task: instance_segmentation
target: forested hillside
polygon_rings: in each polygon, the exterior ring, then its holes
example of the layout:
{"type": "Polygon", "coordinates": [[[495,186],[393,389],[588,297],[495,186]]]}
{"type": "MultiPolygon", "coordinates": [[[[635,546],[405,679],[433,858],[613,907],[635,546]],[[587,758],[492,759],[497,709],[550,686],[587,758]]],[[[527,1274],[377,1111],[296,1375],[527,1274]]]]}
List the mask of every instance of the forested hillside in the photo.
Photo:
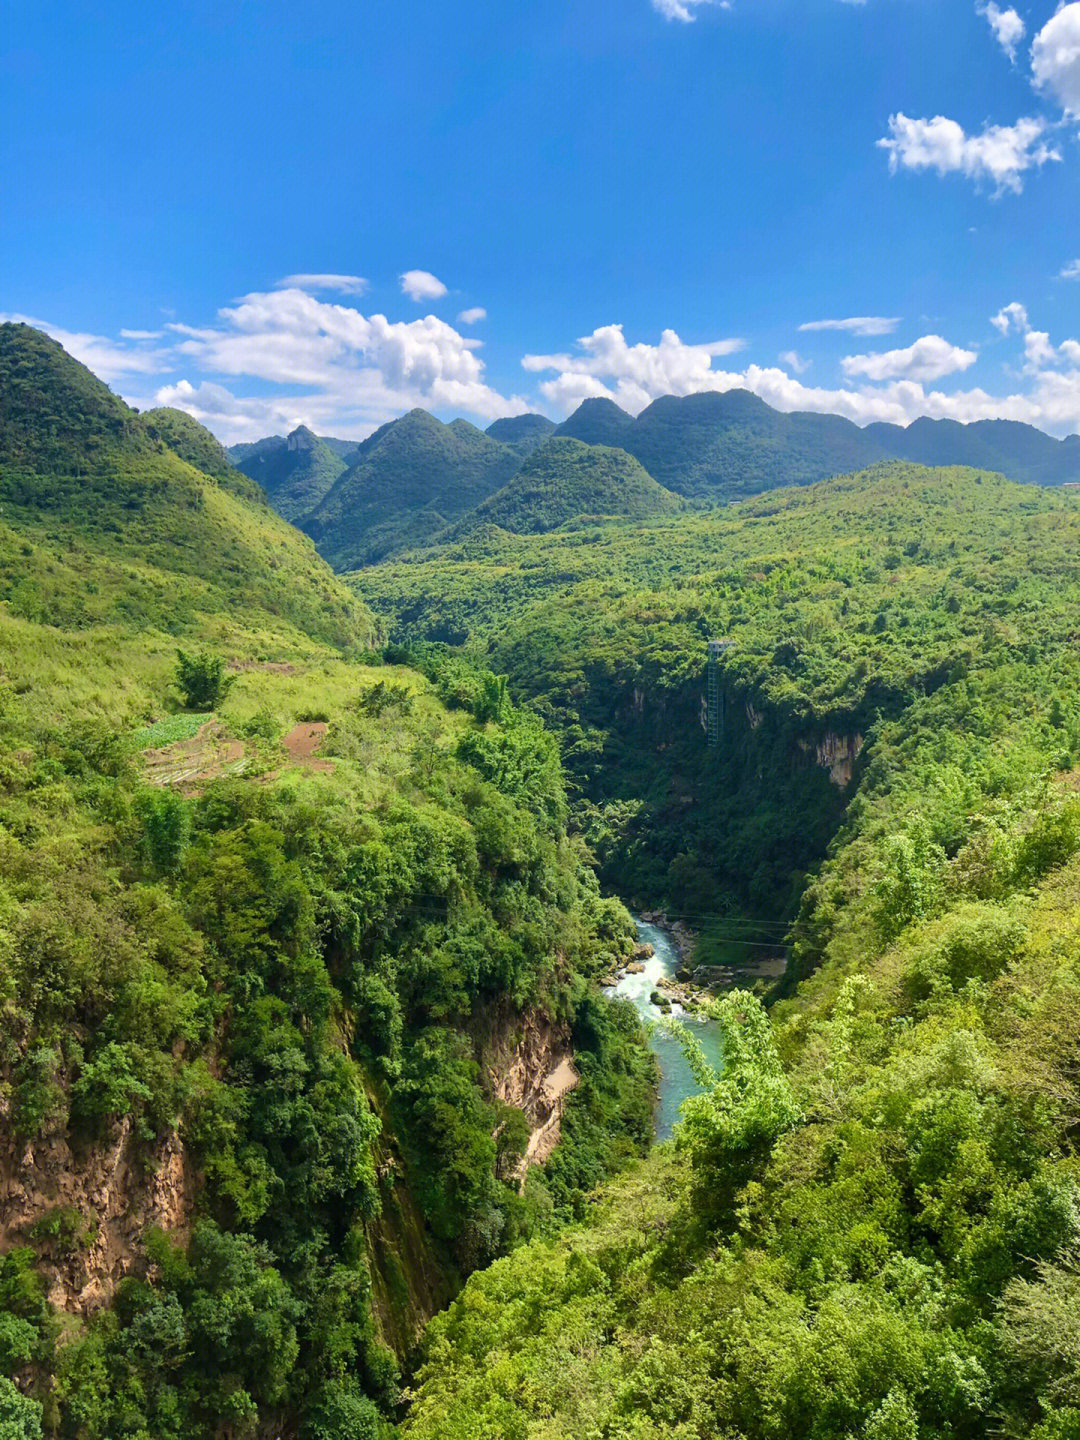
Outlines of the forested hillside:
{"type": "Polygon", "coordinates": [[[533,714],[514,708],[495,677],[453,658],[420,671],[383,665],[369,613],[265,502],[236,495],[177,456],[162,437],[46,337],[20,326],[0,328],[0,951],[0,1433],[15,1440],[150,1440],[269,1435],[338,1440],[389,1436],[400,1406],[399,1371],[421,1324],[475,1268],[581,1209],[584,1193],[648,1145],[654,1073],[633,1011],[604,1001],[594,984],[632,944],[626,911],[601,896],[580,842],[567,835],[565,790],[556,745],[533,714]],[[537,1131],[559,1146],[542,1170],[523,1165],[537,1131]],[[552,1070],[578,1081],[570,1094],[544,1089],[552,1070]]]}
{"type": "Polygon", "coordinates": [[[606,399],[586,400],[557,432],[594,444],[617,445],[634,455],[658,483],[678,493],[722,503],[780,487],[814,482],[892,458],[934,466],[970,466],[997,471],[1018,482],[1054,485],[1080,480],[1080,437],[1058,440],[1029,425],[1007,421],[960,422],[920,418],[907,427],[878,423],[861,428],[841,416],[813,413],[781,413],[745,390],[660,397],[634,418],[606,399]]]}
{"type": "MultiPolygon", "coordinates": [[[[713,507],[786,486],[809,484],[891,459],[934,466],[969,466],[1001,473],[1013,481],[1051,486],[1080,481],[1080,436],[1058,440],[1028,425],[1005,421],[956,422],[921,419],[906,427],[874,423],[862,429],[839,415],[778,412],[747,391],[660,397],[634,418],[607,398],[586,399],[559,427],[542,415],[528,414],[496,421],[484,433],[460,419],[447,425],[418,409],[390,423],[359,445],[321,440],[307,429],[231,448],[231,461],[263,487],[275,509],[314,537],[320,551],[338,571],[371,564],[414,548],[444,543],[489,522],[522,534],[553,528],[584,513],[641,516],[672,508],[659,500],[664,491],[713,507]],[[589,452],[621,451],[639,463],[616,480],[609,455],[589,452]],[[552,448],[552,438],[588,447],[586,452],[552,448]],[[593,496],[584,473],[592,469],[593,496]]],[[[206,447],[185,453],[175,417],[170,423],[181,455],[217,475],[206,447]]]]}
{"type": "Polygon", "coordinates": [[[1075,1154],[1080,923],[1079,517],[1075,500],[970,471],[934,472],[893,465],[802,491],[775,493],[725,512],[624,529],[518,539],[497,536],[359,576],[356,582],[399,634],[461,631],[564,729],[574,776],[587,790],[577,814],[614,878],[697,913],[750,904],[775,917],[796,900],[787,995],[766,1014],[758,997],[736,990],[715,1007],[727,1039],[722,1076],[699,1064],[705,1095],[687,1103],[675,1144],[605,1190],[582,1227],[529,1245],[480,1274],[432,1326],[405,1434],[418,1440],[661,1440],[980,1440],[988,1434],[1070,1440],[1079,1434],[1080,1172],[1075,1154]],[[725,663],[726,719],[721,746],[709,752],[699,723],[706,636],[733,638],[725,663]]]}
{"type": "Polygon", "coordinates": [[[352,464],[324,497],[300,522],[332,565],[341,571],[425,542],[448,523],[499,489],[519,467],[524,456],[515,448],[495,440],[462,419],[446,425],[420,409],[380,428],[359,447],[352,464]]]}
{"type": "MultiPolygon", "coordinates": [[[[1029,652],[1066,658],[1075,624],[1074,547],[1080,535],[1077,500],[973,472],[889,466],[801,491],[774,493],[732,509],[631,526],[522,538],[492,532],[356,575],[352,581],[397,638],[469,644],[562,730],[569,769],[582,797],[580,816],[607,879],[626,895],[691,915],[752,914],[769,920],[794,913],[806,871],[822,856],[869,761],[880,728],[959,675],[998,687],[1029,652]],[[725,744],[708,751],[702,724],[706,640],[715,635],[735,641],[725,661],[725,744]]],[[[1026,713],[1021,706],[1012,722],[1022,734],[1026,713]]]]}
{"type": "Polygon", "coordinates": [[[624,517],[636,520],[683,510],[682,499],[658,486],[637,462],[623,451],[600,446],[589,446],[567,438],[553,438],[535,448],[509,482],[437,537],[440,543],[457,539],[490,524],[522,535],[549,531],[582,517],[624,517]]]}
{"type": "Polygon", "coordinates": [[[286,437],[274,436],[255,443],[234,447],[233,455],[236,466],[262,487],[275,509],[287,519],[294,523],[319,503],[347,468],[345,460],[306,426],[299,426],[286,437]]]}
{"type": "Polygon", "coordinates": [[[555,422],[540,414],[531,413],[523,415],[505,418],[492,423],[485,432],[488,436],[501,442],[515,446],[524,454],[529,453],[552,436],[557,428],[555,422]]]}

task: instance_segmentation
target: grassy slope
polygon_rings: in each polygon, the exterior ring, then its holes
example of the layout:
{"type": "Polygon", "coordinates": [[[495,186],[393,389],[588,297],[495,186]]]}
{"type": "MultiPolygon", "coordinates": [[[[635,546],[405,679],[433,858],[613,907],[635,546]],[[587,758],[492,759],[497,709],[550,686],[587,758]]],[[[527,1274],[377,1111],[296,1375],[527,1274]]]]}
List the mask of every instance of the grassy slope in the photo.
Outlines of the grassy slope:
{"type": "MultiPolygon", "coordinates": [[[[994,478],[893,468],[651,531],[610,580],[555,574],[572,553],[564,540],[536,542],[559,555],[527,641],[537,651],[542,603],[556,632],[572,624],[583,647],[577,681],[595,685],[599,664],[649,677],[698,665],[705,627],[737,636],[728,682],[764,715],[860,720],[869,741],[848,811],[793,928],[796,993],[773,1010],[770,1045],[740,1050],[755,1003],[747,996],[728,1007],[730,1071],[689,1118],[676,1151],[657,1153],[635,1177],[610,1187],[584,1231],[523,1250],[480,1276],[434,1326],[407,1436],[445,1440],[583,1440],[592,1436],[664,1440],[979,1440],[989,1433],[1066,1440],[1080,1433],[1080,1351],[1075,1330],[1080,1172],[1075,1153],[1080,922],[1079,710],[1080,518],[1074,499],[1025,491],[994,478]]],[[[521,546],[508,573],[510,591],[541,556],[521,546]]]]}
{"type": "Polygon", "coordinates": [[[247,500],[257,502],[265,499],[258,486],[234,466],[227,452],[212,433],[185,412],[169,407],[161,407],[142,413],[141,417],[151,433],[189,465],[216,480],[225,488],[247,500]]]}
{"type": "Polygon", "coordinates": [[[0,439],[0,522],[8,528],[0,578],[10,615],[74,631],[117,623],[178,636],[227,635],[234,622],[264,630],[269,643],[296,643],[301,636],[335,646],[369,647],[375,634],[370,615],[331,573],[307,539],[278,517],[257,493],[251,499],[188,465],[144,422],[53,341],[24,326],[0,326],[0,392],[4,400],[0,439]]]}

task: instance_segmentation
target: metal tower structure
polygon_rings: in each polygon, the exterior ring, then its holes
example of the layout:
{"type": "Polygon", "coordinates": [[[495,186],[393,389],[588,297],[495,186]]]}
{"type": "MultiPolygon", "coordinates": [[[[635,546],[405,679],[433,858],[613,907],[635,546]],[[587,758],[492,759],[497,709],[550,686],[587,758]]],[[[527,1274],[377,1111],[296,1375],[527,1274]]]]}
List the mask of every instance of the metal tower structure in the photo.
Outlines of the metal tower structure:
{"type": "Polygon", "coordinates": [[[707,686],[707,745],[713,749],[719,746],[723,732],[725,715],[724,694],[721,678],[721,661],[725,653],[734,646],[735,641],[714,639],[708,642],[707,686]]]}

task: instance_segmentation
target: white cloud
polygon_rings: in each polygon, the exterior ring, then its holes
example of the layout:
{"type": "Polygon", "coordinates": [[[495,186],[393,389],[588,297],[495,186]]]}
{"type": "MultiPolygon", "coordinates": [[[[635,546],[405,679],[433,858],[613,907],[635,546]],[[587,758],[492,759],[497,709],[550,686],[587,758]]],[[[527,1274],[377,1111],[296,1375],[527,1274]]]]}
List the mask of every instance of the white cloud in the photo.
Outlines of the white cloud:
{"type": "Polygon", "coordinates": [[[1029,319],[1026,307],[1014,301],[1000,310],[991,320],[991,324],[1003,335],[1007,335],[1012,331],[1023,334],[1029,329],[1029,319]]]}
{"type": "Polygon", "coordinates": [[[121,329],[119,333],[121,337],[128,340],[141,341],[154,340],[162,338],[165,333],[161,330],[157,330],[121,329]]]}
{"type": "Polygon", "coordinates": [[[1074,366],[1080,365],[1080,343],[1069,338],[1057,347],[1051,341],[1049,333],[1035,330],[1031,325],[1027,309],[1021,304],[1014,302],[1002,308],[990,321],[1004,337],[1014,333],[1024,338],[1024,370],[1027,374],[1045,378],[1044,372],[1058,367],[1063,363],[1074,366]]]}
{"type": "Polygon", "coordinates": [[[1058,278],[1065,280],[1080,280],[1080,257],[1064,266],[1060,273],[1058,278]]]}
{"type": "Polygon", "coordinates": [[[730,0],[652,0],[653,8],[666,19],[690,23],[696,18],[695,9],[702,5],[713,5],[721,9],[731,9],[730,0]]]}
{"type": "Polygon", "coordinates": [[[362,295],[369,289],[369,282],[361,276],[327,273],[299,273],[287,276],[277,282],[275,288],[282,289],[298,288],[306,291],[321,292],[327,291],[343,294],[362,295]]]}
{"type": "Polygon", "coordinates": [[[536,373],[555,370],[559,378],[541,383],[540,390],[552,402],[565,405],[591,396],[610,395],[626,408],[637,412],[657,396],[669,394],[684,395],[704,390],[727,387],[716,384],[720,373],[712,370],[712,359],[734,353],[746,344],[741,339],[728,339],[697,345],[685,345],[673,330],[664,330],[658,346],[643,344],[628,347],[620,324],[602,327],[578,341],[579,354],[526,355],[521,362],[526,370],[536,373]],[[601,377],[615,377],[617,384],[612,392],[601,377]]]}
{"type": "Polygon", "coordinates": [[[1080,3],[1063,4],[1034,39],[1031,52],[1033,77],[1035,87],[1052,96],[1068,114],[1080,118],[1080,3]]]}
{"type": "MultiPolygon", "coordinates": [[[[0,323],[23,323],[45,332],[107,384],[131,375],[152,375],[164,373],[171,368],[168,358],[158,349],[142,343],[124,345],[106,337],[82,332],[72,332],[44,321],[20,314],[0,314],[0,323]]],[[[129,342],[156,339],[154,332],[120,332],[129,342]]]]}
{"type": "Polygon", "coordinates": [[[1024,173],[1048,162],[1061,160],[1061,153],[1043,141],[1048,125],[1041,117],[1022,118],[1012,126],[988,126],[979,134],[968,135],[958,122],[939,115],[931,119],[912,119],[899,112],[889,118],[890,134],[876,143],[890,154],[890,170],[894,173],[901,168],[917,171],[936,170],[938,174],[960,173],[977,183],[992,182],[997,196],[1008,190],[1018,193],[1022,190],[1024,173]]]}
{"type": "Polygon", "coordinates": [[[271,433],[287,434],[301,424],[324,432],[334,425],[336,418],[333,400],[328,397],[240,397],[219,383],[203,381],[196,385],[183,379],[157,390],[147,404],[169,406],[180,409],[191,415],[228,443],[259,439],[271,433]]]}
{"type": "Polygon", "coordinates": [[[778,359],[786,366],[797,374],[801,374],[810,368],[812,362],[801,357],[796,350],[790,350],[780,354],[778,359]]]}
{"type": "Polygon", "coordinates": [[[1024,38],[1026,31],[1025,22],[1013,7],[1003,10],[992,0],[985,4],[979,4],[976,10],[987,19],[998,43],[1011,61],[1015,61],[1018,43],[1024,38]]]}
{"type": "Polygon", "coordinates": [[[169,390],[169,402],[203,416],[219,436],[231,440],[303,423],[354,438],[370,432],[375,426],[415,406],[451,413],[467,413],[488,420],[528,410],[523,398],[503,396],[486,384],[479,340],[467,338],[433,315],[407,322],[391,322],[384,314],[365,315],[351,306],[322,301],[298,288],[254,293],[219,311],[216,325],[201,328],[171,323],[176,361],[214,379],[195,386],[187,377],[169,390]],[[259,382],[254,394],[239,394],[217,383],[218,376],[259,382]],[[278,393],[257,393],[268,385],[279,387],[278,393]]]}
{"type": "Polygon", "coordinates": [[[836,331],[850,333],[861,336],[880,336],[893,333],[901,321],[899,317],[880,317],[865,316],[840,319],[827,319],[804,323],[799,326],[800,332],[815,332],[836,331]]]}
{"type": "Polygon", "coordinates": [[[462,311],[458,317],[458,321],[463,324],[470,325],[479,323],[487,319],[487,312],[485,308],[477,306],[462,311]]]}
{"type": "Polygon", "coordinates": [[[418,270],[412,270],[402,273],[400,279],[402,292],[416,302],[441,299],[447,294],[447,288],[439,279],[429,272],[418,270]]]}
{"type": "Polygon", "coordinates": [[[917,381],[933,381],[969,368],[978,360],[977,352],[956,347],[937,335],[929,335],[921,338],[907,348],[869,354],[847,356],[841,362],[844,373],[849,377],[862,377],[874,381],[905,379],[917,381]]]}

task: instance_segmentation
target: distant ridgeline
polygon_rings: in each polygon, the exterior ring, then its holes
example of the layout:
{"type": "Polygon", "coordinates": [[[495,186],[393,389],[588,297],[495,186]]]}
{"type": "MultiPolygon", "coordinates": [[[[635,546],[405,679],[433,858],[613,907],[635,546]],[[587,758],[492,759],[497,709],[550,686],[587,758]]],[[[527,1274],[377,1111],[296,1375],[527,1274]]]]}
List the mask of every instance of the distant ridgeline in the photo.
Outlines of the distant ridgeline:
{"type": "Polygon", "coordinates": [[[365,442],[321,441],[303,426],[290,435],[232,447],[231,461],[263,486],[276,509],[307,531],[336,570],[354,569],[415,547],[445,541],[492,523],[516,533],[534,533],[597,515],[633,517],[670,512],[671,494],[704,505],[717,505],[775,488],[808,484],[887,460],[903,460],[930,466],[967,466],[1003,474],[1013,481],[1051,486],[1080,481],[1080,436],[1057,440],[1028,425],[1009,421],[959,422],[921,419],[906,427],[879,423],[862,428],[837,415],[778,412],[745,390],[658,399],[635,418],[606,398],[587,399],[562,426],[534,413],[497,421],[484,433],[461,419],[446,425],[419,409],[384,426],[365,442]],[[571,481],[564,450],[549,443],[556,438],[631,456],[638,466],[621,461],[621,481],[608,454],[590,476],[587,460],[579,455],[571,481]],[[494,495],[527,465],[527,486],[495,502],[494,495]],[[647,494],[641,471],[658,486],[647,494]]]}

